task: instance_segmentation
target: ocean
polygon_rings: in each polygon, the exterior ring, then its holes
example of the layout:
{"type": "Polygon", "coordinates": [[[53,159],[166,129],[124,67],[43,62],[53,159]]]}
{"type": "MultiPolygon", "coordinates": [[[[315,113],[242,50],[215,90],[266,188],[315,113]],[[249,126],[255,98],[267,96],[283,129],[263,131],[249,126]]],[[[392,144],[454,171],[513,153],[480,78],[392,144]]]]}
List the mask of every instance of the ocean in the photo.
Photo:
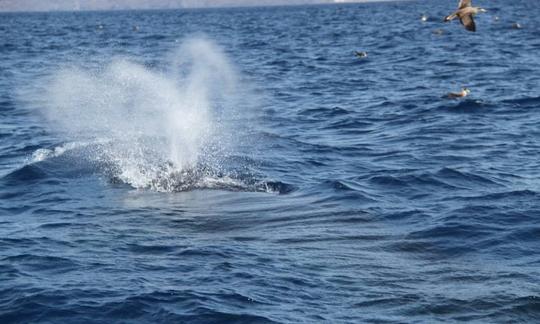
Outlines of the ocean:
{"type": "Polygon", "coordinates": [[[540,321],[540,28],[539,1],[474,1],[489,11],[476,17],[477,33],[467,32],[457,20],[446,24],[442,19],[456,9],[457,1],[436,0],[307,6],[149,11],[0,13],[0,323],[429,323],[444,322],[511,323],[540,321]],[[472,91],[466,98],[448,99],[445,95],[465,87],[472,91]],[[357,57],[354,51],[367,52],[367,57],[357,57]]]}

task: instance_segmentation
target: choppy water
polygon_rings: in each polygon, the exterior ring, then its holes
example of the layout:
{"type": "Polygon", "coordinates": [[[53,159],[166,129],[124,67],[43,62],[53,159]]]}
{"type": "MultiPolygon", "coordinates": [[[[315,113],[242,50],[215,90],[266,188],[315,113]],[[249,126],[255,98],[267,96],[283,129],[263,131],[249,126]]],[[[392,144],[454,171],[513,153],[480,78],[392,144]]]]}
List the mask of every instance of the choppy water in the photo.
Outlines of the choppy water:
{"type": "Polygon", "coordinates": [[[457,22],[442,24],[441,19],[455,8],[455,1],[437,1],[278,8],[129,12],[25,14],[0,14],[0,322],[132,322],[243,323],[436,322],[440,321],[529,322],[540,321],[540,114],[540,22],[538,1],[476,1],[490,11],[477,18],[478,33],[467,33],[457,22]],[[463,100],[441,99],[446,92],[459,90],[462,85],[471,88],[471,95],[463,100]],[[369,52],[366,59],[354,57],[354,50],[369,52]],[[510,28],[517,21],[522,29],[510,28]]]}

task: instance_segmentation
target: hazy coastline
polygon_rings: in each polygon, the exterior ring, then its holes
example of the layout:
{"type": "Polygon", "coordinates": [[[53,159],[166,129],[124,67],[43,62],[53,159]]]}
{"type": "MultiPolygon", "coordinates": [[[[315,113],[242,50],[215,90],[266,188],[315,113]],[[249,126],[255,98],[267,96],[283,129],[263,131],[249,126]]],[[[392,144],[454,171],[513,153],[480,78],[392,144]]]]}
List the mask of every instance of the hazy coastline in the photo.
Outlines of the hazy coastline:
{"type": "Polygon", "coordinates": [[[390,0],[201,0],[159,0],[155,1],[141,0],[116,0],[112,1],[102,0],[92,0],[88,1],[74,0],[53,0],[49,1],[29,0],[0,0],[0,12],[32,12],[55,11],[93,11],[116,10],[174,9],[191,8],[243,7],[270,6],[299,5],[356,3],[388,1],[390,0]]]}

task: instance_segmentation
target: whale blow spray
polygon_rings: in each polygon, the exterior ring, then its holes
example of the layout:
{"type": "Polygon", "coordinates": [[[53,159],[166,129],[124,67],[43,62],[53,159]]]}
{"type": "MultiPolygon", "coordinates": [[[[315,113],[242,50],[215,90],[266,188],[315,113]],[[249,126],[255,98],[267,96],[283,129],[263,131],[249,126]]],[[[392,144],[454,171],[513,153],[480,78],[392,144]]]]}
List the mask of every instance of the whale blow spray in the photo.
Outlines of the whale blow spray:
{"type": "MultiPolygon", "coordinates": [[[[219,154],[223,154],[228,148],[224,117],[236,110],[238,78],[233,67],[221,49],[207,39],[189,39],[169,57],[169,69],[156,71],[126,59],[114,60],[100,69],[87,69],[79,67],[66,68],[54,74],[46,92],[44,102],[46,115],[56,129],[66,133],[70,140],[99,143],[91,158],[104,163],[118,179],[137,188],[150,188],[166,191],[171,190],[183,183],[198,170],[201,161],[217,163],[219,154]]],[[[203,169],[219,169],[218,165],[203,169]]]]}

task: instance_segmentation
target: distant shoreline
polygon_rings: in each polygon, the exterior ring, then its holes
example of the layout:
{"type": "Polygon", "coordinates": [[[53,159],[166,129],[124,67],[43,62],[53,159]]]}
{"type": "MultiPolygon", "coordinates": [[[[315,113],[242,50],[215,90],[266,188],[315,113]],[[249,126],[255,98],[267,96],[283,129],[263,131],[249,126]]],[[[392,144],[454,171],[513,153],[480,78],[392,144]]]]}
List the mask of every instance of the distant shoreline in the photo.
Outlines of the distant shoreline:
{"type": "MultiPolygon", "coordinates": [[[[57,7],[51,8],[33,7],[33,9],[25,8],[6,8],[2,7],[2,2],[0,2],[0,14],[5,13],[35,13],[58,12],[105,12],[116,11],[120,12],[125,11],[141,11],[164,10],[180,10],[203,9],[222,9],[245,8],[283,7],[296,6],[309,6],[332,5],[347,5],[378,2],[392,2],[415,1],[413,0],[346,0],[342,1],[338,0],[310,2],[304,2],[300,1],[291,3],[284,3],[279,1],[274,3],[270,0],[268,2],[246,3],[243,2],[238,4],[213,4],[201,5],[165,6],[156,5],[153,7],[149,6],[119,7],[112,6],[108,7],[84,8],[63,8],[57,7]]],[[[20,6],[20,2],[25,2],[23,1],[18,1],[20,6]]]]}

